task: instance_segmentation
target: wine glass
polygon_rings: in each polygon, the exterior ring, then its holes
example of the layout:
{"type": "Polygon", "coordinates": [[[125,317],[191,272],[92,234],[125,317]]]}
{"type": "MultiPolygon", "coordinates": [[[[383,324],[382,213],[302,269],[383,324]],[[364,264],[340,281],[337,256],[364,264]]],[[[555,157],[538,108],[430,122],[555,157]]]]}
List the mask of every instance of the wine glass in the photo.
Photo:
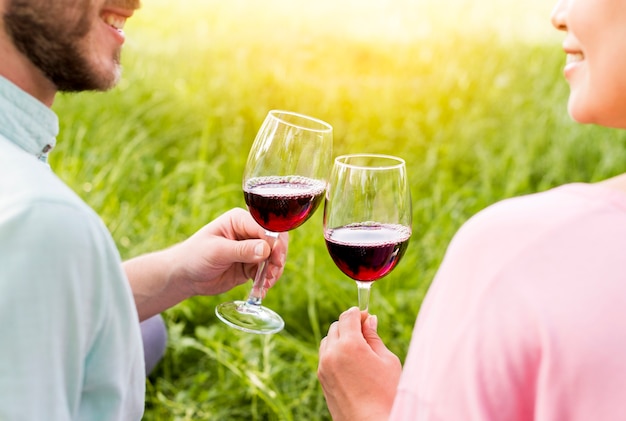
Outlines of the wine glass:
{"type": "Polygon", "coordinates": [[[358,299],[360,311],[368,311],[370,292],[373,282],[390,273],[396,266],[406,251],[412,231],[412,211],[410,191],[407,178],[405,161],[398,157],[376,154],[352,154],[336,157],[326,194],[324,210],[324,237],[329,254],[339,269],[346,275],[355,280],[358,288],[358,299]]]}
{"type": "MultiPolygon", "coordinates": [[[[332,127],[326,122],[304,115],[288,111],[272,110],[267,115],[251,147],[243,176],[243,188],[245,201],[251,214],[258,224],[264,227],[266,236],[274,239],[278,238],[279,233],[295,229],[309,219],[320,204],[327,186],[329,168],[332,161],[332,127]]],[[[268,261],[259,266],[250,292],[247,299],[224,303],[217,306],[215,310],[217,317],[230,326],[251,333],[268,334],[280,331],[284,326],[284,321],[277,313],[261,305],[266,292],[265,284],[268,261]]]]}

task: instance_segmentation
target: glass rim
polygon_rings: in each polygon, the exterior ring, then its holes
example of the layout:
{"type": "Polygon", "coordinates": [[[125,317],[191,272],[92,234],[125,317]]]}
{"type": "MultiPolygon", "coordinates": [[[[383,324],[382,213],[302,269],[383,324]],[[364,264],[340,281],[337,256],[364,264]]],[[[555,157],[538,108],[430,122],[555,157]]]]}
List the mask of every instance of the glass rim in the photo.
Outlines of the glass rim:
{"type": "Polygon", "coordinates": [[[320,119],[311,116],[296,112],[278,109],[273,109],[268,112],[268,115],[275,119],[280,121],[285,124],[293,127],[300,128],[306,130],[323,133],[332,132],[332,125],[320,119]],[[299,118],[305,120],[309,121],[314,122],[322,126],[324,128],[317,128],[303,125],[292,122],[282,118],[282,115],[287,115],[299,118]]]}
{"type": "Polygon", "coordinates": [[[334,159],[335,164],[350,168],[358,169],[381,170],[386,170],[404,167],[406,167],[406,163],[404,159],[393,155],[370,153],[352,153],[338,156],[334,159]],[[343,160],[349,158],[380,158],[397,162],[395,164],[385,165],[363,165],[348,163],[343,160]]]}

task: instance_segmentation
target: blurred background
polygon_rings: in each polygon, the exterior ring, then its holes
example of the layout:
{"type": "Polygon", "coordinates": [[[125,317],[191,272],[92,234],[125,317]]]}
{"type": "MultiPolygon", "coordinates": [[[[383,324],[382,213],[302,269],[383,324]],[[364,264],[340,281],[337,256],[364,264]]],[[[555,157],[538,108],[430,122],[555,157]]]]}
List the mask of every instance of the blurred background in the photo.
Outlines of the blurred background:
{"type": "MultiPolygon", "coordinates": [[[[243,166],[257,130],[269,109],[286,109],[316,116],[334,125],[334,153],[371,152],[398,155],[407,161],[413,200],[413,235],[407,252],[395,271],[374,285],[369,310],[379,317],[379,333],[393,351],[404,360],[418,308],[452,237],[461,224],[485,206],[508,197],[544,190],[565,182],[593,182],[626,171],[625,135],[617,131],[572,123],[566,112],[568,88],[561,74],[565,59],[561,46],[563,36],[550,26],[551,2],[500,0],[289,0],[244,1],[188,0],[181,2],[149,0],[127,24],[123,80],[112,92],[59,96],[54,106],[61,118],[61,134],[51,160],[52,167],[102,216],[125,258],[174,244],[231,207],[245,207],[241,186],[243,166]]],[[[260,337],[232,330],[216,319],[213,308],[222,301],[246,297],[249,284],[218,297],[196,297],[165,312],[170,338],[167,355],[147,382],[146,420],[330,420],[316,376],[318,343],[341,312],[357,303],[356,286],[334,266],[326,251],[322,234],[321,210],[308,223],[292,232],[286,272],[264,302],[285,317],[286,329],[277,335],[260,337]]]]}

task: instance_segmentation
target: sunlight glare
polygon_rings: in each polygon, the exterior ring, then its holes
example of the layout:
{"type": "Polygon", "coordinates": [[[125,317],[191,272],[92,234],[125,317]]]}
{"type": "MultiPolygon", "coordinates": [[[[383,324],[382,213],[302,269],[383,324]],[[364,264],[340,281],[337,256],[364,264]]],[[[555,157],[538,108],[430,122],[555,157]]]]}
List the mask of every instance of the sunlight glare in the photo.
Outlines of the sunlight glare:
{"type": "Polygon", "coordinates": [[[151,27],[162,34],[169,31],[194,31],[196,37],[205,36],[209,33],[221,33],[225,36],[238,37],[242,33],[259,32],[265,35],[274,32],[282,36],[287,33],[304,36],[308,33],[323,34],[350,39],[405,42],[430,36],[441,36],[474,33],[496,34],[499,38],[521,41],[540,42],[545,40],[552,42],[556,31],[551,27],[549,18],[552,2],[541,0],[364,0],[318,0],[313,2],[301,0],[267,0],[261,3],[242,0],[219,1],[215,0],[188,0],[174,4],[166,0],[153,0],[146,2],[135,19],[140,27],[151,27]]]}

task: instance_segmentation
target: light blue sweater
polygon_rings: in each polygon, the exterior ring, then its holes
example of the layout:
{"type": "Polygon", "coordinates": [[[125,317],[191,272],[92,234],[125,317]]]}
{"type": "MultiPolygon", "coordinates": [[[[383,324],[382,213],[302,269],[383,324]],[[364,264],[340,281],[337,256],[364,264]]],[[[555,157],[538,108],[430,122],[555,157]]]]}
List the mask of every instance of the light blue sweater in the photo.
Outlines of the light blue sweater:
{"type": "Polygon", "coordinates": [[[129,285],[122,268],[120,257],[110,234],[98,216],[45,165],[47,154],[55,145],[59,121],[52,110],[0,76],[0,420],[141,420],[145,390],[144,362],[138,318],[129,285]]]}

